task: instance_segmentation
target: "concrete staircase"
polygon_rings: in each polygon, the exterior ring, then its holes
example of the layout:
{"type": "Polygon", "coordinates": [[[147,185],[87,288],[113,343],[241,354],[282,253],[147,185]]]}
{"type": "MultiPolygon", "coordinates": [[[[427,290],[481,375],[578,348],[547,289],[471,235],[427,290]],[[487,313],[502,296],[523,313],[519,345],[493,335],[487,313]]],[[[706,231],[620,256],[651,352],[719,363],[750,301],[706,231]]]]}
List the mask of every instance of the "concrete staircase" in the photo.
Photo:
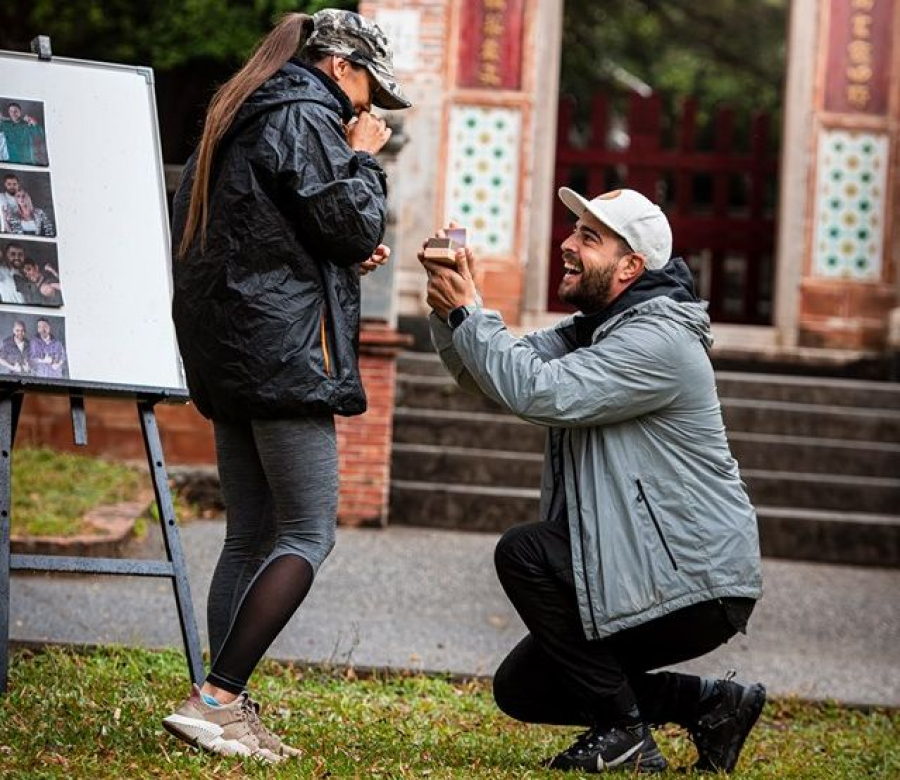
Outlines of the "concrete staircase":
{"type": "MultiPolygon", "coordinates": [[[[731,447],[758,513],[763,554],[775,557],[865,565],[900,567],[900,384],[854,380],[717,372],[717,382],[731,447]]],[[[538,490],[545,430],[513,417],[488,400],[459,392],[433,354],[408,352],[399,358],[392,458],[390,523],[497,532],[517,523],[538,518],[538,490]]]]}

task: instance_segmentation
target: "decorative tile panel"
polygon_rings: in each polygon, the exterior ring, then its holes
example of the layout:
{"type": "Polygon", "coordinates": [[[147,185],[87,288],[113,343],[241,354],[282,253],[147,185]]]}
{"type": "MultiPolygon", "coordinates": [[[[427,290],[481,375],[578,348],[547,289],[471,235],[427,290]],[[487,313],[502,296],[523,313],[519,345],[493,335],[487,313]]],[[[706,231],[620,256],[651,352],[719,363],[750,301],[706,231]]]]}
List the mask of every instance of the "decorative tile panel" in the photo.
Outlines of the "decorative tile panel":
{"type": "Polygon", "coordinates": [[[487,256],[512,255],[515,250],[515,239],[521,130],[521,114],[519,109],[456,105],[451,108],[445,201],[445,218],[457,220],[469,229],[468,243],[487,256]]]}
{"type": "Polygon", "coordinates": [[[827,129],[821,132],[819,140],[817,180],[815,198],[815,217],[813,265],[815,275],[828,278],[843,278],[861,281],[876,281],[881,280],[887,172],[888,168],[888,136],[880,133],[827,129]]]}

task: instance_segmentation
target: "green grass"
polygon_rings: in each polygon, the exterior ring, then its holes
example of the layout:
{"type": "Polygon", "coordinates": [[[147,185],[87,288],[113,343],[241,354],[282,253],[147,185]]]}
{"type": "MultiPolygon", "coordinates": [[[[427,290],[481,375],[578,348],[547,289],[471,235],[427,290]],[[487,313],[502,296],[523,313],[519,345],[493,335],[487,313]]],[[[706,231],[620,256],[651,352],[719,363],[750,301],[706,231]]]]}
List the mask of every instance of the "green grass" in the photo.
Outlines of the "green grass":
{"type": "MultiPolygon", "coordinates": [[[[5,778],[201,778],[216,777],[497,779],[575,778],[581,776],[541,770],[540,762],[572,741],[577,730],[521,725],[503,716],[493,704],[488,682],[459,683],[440,677],[385,675],[358,680],[352,671],[308,669],[265,662],[252,680],[266,725],[306,752],[301,760],[271,768],[246,760],[213,757],[183,745],[163,731],[159,722],[187,693],[185,662],[180,653],[110,648],[84,653],[58,649],[37,653],[21,650],[11,657],[9,693],[0,698],[0,774],[5,778]]],[[[900,712],[851,710],[831,704],[816,705],[790,700],[769,703],[744,750],[735,778],[777,780],[846,778],[896,780],[900,775],[900,712]]],[[[674,767],[659,778],[681,778],[696,756],[688,739],[676,728],[657,731],[658,742],[674,767]]]]}
{"type": "Polygon", "coordinates": [[[13,534],[35,536],[70,536],[81,533],[90,533],[90,526],[82,522],[83,514],[93,507],[135,499],[147,483],[147,478],[140,471],[121,463],[42,448],[16,447],[13,452],[12,485],[13,506],[11,519],[13,534]]]}

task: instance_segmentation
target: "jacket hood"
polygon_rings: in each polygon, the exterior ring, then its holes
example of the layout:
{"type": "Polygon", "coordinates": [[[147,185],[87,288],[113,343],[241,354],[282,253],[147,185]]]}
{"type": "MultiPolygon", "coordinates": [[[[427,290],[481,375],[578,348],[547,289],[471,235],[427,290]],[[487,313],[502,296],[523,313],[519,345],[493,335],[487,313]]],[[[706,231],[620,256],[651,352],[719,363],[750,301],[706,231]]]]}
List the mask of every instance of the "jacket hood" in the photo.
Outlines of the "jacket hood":
{"type": "Polygon", "coordinates": [[[314,67],[292,58],[270,78],[248,97],[238,112],[235,125],[246,123],[261,113],[270,111],[282,105],[300,101],[318,103],[338,114],[345,123],[353,117],[353,106],[346,95],[326,74],[314,67]]]}
{"type": "Polygon", "coordinates": [[[638,306],[642,312],[652,310],[655,316],[664,316],[696,332],[707,350],[712,346],[712,340],[706,306],[696,295],[691,271],[681,257],[674,257],[663,268],[655,270],[648,269],[628,288],[601,311],[589,314],[577,315],[573,318],[574,340],[578,347],[591,345],[598,327],[638,306]],[[652,301],[659,305],[644,306],[652,301]]]}
{"type": "Polygon", "coordinates": [[[694,287],[693,279],[690,269],[681,257],[673,257],[663,268],[655,270],[648,269],[639,277],[635,283],[622,293],[612,305],[614,307],[622,300],[629,306],[659,295],[665,295],[677,302],[698,302],[694,287]]]}

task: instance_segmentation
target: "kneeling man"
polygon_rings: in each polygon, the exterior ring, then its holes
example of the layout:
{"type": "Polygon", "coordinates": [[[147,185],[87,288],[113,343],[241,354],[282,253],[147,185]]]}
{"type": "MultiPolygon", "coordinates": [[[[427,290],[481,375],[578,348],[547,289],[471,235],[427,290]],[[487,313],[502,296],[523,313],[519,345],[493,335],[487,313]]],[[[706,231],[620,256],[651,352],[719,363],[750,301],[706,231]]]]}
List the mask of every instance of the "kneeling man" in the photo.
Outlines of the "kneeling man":
{"type": "Polygon", "coordinates": [[[558,296],[581,311],[553,327],[519,338],[510,333],[498,313],[482,308],[472,277],[473,252],[459,249],[454,270],[419,255],[428,272],[432,338],[442,360],[460,386],[487,395],[521,418],[549,428],[542,482],[541,521],[515,526],[501,537],[494,556],[499,579],[529,632],[495,672],[494,693],[500,709],[526,722],[579,725],[588,729],[574,744],[551,760],[550,767],[598,772],[619,767],[652,773],[667,768],[648,726],[672,722],[685,727],[698,748],[700,770],[731,771],[765,701],[765,687],[655,670],[707,654],[745,629],[762,586],[756,516],[729,450],[708,353],[712,341],[705,306],[695,297],[690,271],[680,258],[671,259],[671,226],[659,207],[634,190],[617,190],[588,200],[564,187],[558,195],[577,218],[572,234],[560,245],[565,272],[558,296]]]}

